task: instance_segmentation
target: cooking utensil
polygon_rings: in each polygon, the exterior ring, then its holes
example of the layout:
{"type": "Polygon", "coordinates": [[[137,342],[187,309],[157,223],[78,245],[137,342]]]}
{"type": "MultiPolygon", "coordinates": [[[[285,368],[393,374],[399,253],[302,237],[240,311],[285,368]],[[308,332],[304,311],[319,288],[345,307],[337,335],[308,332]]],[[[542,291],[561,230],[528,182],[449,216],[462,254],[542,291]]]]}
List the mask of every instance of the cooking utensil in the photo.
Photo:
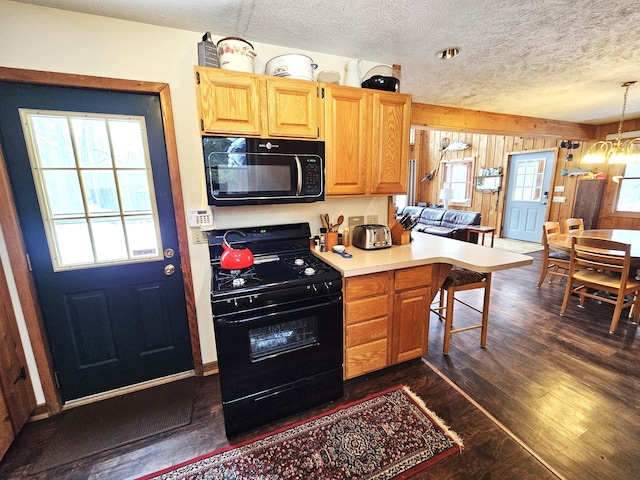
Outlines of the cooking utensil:
{"type": "Polygon", "coordinates": [[[328,232],[329,226],[327,221],[327,217],[326,214],[320,214],[321,221],[323,226],[323,228],[327,229],[328,232]]]}
{"type": "Polygon", "coordinates": [[[268,61],[265,66],[265,73],[268,75],[313,81],[313,73],[318,65],[308,56],[300,54],[285,54],[273,58],[268,61]]]}
{"type": "Polygon", "coordinates": [[[376,75],[362,82],[361,86],[364,88],[380,90],[393,92],[397,92],[399,88],[399,81],[396,77],[376,75]]]}
{"type": "Polygon", "coordinates": [[[337,232],[339,227],[343,222],[344,220],[344,216],[342,215],[341,214],[338,218],[337,223],[333,225],[336,232],[337,232]]]}
{"type": "Polygon", "coordinates": [[[334,245],[332,249],[333,252],[339,254],[345,258],[352,258],[353,255],[347,252],[344,245],[334,245]]]}
{"type": "Polygon", "coordinates": [[[324,217],[326,225],[327,231],[331,231],[332,225],[330,222],[330,219],[329,214],[324,214],[324,217]]]}
{"type": "Polygon", "coordinates": [[[241,38],[237,37],[226,37],[217,42],[217,47],[218,55],[221,69],[226,69],[254,73],[254,59],[256,54],[253,48],[252,44],[241,38]]]}
{"type": "Polygon", "coordinates": [[[227,240],[227,235],[230,233],[236,233],[244,237],[247,237],[245,233],[238,230],[228,230],[223,236],[223,245],[222,243],[223,252],[220,257],[220,264],[221,268],[231,270],[239,270],[251,267],[254,261],[254,257],[250,249],[245,247],[237,248],[233,248],[227,240]]]}
{"type": "Polygon", "coordinates": [[[377,65],[369,70],[362,79],[363,82],[375,76],[386,76],[390,77],[394,76],[393,68],[386,65],[377,65]]]}
{"type": "Polygon", "coordinates": [[[328,70],[322,70],[317,76],[317,81],[323,83],[339,85],[341,76],[339,72],[328,70]]]}

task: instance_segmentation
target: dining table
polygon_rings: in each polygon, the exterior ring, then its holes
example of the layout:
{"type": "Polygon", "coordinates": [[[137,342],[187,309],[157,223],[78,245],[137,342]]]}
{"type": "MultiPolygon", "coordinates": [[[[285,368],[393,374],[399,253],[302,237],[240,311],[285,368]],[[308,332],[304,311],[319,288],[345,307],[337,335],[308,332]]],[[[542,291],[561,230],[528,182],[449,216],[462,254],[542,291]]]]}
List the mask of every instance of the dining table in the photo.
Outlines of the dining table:
{"type": "Polygon", "coordinates": [[[640,230],[620,229],[592,229],[575,232],[577,233],[567,233],[551,234],[547,237],[550,249],[561,252],[570,254],[571,248],[572,237],[577,236],[602,238],[630,244],[630,249],[631,263],[634,268],[640,269],[640,230]]]}

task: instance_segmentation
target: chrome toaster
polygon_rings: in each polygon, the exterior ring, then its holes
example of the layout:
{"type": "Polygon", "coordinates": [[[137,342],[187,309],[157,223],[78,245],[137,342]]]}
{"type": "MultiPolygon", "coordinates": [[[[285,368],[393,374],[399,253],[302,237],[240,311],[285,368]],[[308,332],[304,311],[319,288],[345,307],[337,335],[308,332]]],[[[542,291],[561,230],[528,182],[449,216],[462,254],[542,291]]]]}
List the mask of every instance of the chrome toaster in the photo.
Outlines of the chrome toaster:
{"type": "Polygon", "coordinates": [[[386,225],[376,224],[366,224],[355,226],[352,233],[352,244],[356,247],[366,250],[370,250],[387,248],[392,246],[392,240],[390,230],[386,225]]]}

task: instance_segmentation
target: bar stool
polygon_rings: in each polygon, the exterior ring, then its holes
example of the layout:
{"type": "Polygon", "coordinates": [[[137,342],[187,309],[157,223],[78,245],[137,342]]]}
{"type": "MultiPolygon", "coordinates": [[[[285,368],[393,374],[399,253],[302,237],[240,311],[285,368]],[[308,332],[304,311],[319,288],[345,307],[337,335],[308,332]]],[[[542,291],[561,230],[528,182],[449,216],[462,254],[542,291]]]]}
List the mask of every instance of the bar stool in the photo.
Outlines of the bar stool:
{"type": "Polygon", "coordinates": [[[450,340],[452,334],[474,329],[481,329],[480,346],[486,346],[488,326],[489,302],[490,297],[491,273],[481,273],[457,267],[453,267],[444,282],[440,290],[439,307],[429,309],[440,318],[445,320],[445,328],[443,346],[443,354],[448,355],[450,340]],[[482,314],[482,319],[480,324],[453,329],[454,304],[454,300],[482,314]],[[463,301],[455,297],[456,292],[469,290],[483,288],[484,292],[482,310],[463,301]]]}

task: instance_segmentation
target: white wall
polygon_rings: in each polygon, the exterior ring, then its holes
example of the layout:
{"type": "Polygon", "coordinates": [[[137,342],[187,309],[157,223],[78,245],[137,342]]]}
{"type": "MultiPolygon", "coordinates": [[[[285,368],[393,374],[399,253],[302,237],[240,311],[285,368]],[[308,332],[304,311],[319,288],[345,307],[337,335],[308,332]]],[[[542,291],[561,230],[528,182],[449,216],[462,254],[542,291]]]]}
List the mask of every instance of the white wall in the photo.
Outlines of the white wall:
{"type": "MultiPolygon", "coordinates": [[[[154,26],[144,24],[29,5],[6,0],[0,0],[0,66],[87,75],[168,83],[170,87],[184,200],[186,209],[199,208],[207,204],[193,77],[193,66],[197,64],[197,45],[204,32],[193,32],[154,26]]],[[[216,228],[309,221],[313,232],[320,228],[319,212],[327,212],[334,218],[341,214],[346,217],[354,215],[376,214],[383,224],[386,220],[386,197],[352,199],[333,199],[313,204],[291,206],[227,207],[215,209],[214,216],[216,228]]],[[[198,319],[204,363],[215,361],[216,356],[209,300],[209,280],[208,251],[206,245],[190,245],[198,319]]],[[[347,58],[258,43],[253,41],[249,32],[245,38],[251,42],[258,54],[257,65],[263,66],[271,58],[286,53],[302,53],[308,55],[319,65],[317,71],[334,70],[341,72],[343,78],[347,58]]],[[[376,63],[363,61],[364,72],[376,63]]],[[[212,30],[213,41],[221,38],[212,30]]],[[[5,243],[0,235],[0,245],[5,243]]]]}

